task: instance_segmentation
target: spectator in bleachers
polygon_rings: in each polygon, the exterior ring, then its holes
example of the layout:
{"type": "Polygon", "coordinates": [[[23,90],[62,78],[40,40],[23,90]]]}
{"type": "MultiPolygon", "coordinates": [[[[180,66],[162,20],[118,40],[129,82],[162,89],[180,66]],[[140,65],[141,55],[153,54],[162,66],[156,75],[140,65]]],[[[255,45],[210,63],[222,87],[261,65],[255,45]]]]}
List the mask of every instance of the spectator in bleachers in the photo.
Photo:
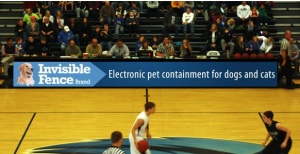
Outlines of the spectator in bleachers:
{"type": "Polygon", "coordinates": [[[244,26],[248,23],[249,19],[248,20],[251,11],[250,6],[246,4],[246,1],[243,1],[242,4],[240,4],[237,8],[237,10],[238,22],[237,22],[239,26],[244,26]]]}
{"type": "Polygon", "coordinates": [[[134,0],[132,3],[131,1],[131,6],[128,11],[130,13],[132,11],[135,18],[138,19],[140,16],[140,8],[136,6],[136,2],[134,0]]]}
{"type": "Polygon", "coordinates": [[[244,32],[244,38],[245,42],[247,42],[253,39],[252,38],[252,37],[257,35],[258,31],[258,30],[254,25],[253,21],[250,20],[247,25],[246,27],[245,25],[244,32]]]}
{"type": "Polygon", "coordinates": [[[112,36],[113,36],[111,31],[109,30],[109,26],[108,24],[104,24],[103,30],[102,30],[100,34],[101,38],[101,43],[100,43],[103,49],[105,49],[110,50],[112,46],[112,36]]]}
{"type": "Polygon", "coordinates": [[[86,19],[84,16],[83,21],[80,28],[80,41],[81,39],[80,44],[86,46],[87,46],[90,39],[90,35],[91,35],[92,28],[90,24],[87,19],[87,17],[86,19]]]}
{"type": "Polygon", "coordinates": [[[122,3],[119,3],[119,5],[116,10],[116,14],[117,16],[120,12],[122,18],[125,20],[126,16],[127,16],[127,12],[125,8],[124,8],[122,3]]]}
{"type": "Polygon", "coordinates": [[[144,40],[144,35],[139,35],[139,37],[135,44],[135,52],[137,52],[142,46],[142,44],[144,40]]]}
{"type": "Polygon", "coordinates": [[[126,57],[130,55],[130,52],[128,46],[127,48],[127,44],[126,46],[121,39],[118,39],[116,44],[110,49],[107,55],[108,56],[113,56],[126,57]]]}
{"type": "Polygon", "coordinates": [[[142,46],[140,47],[138,51],[145,50],[149,50],[153,51],[152,47],[148,45],[150,44],[149,43],[148,40],[144,39],[142,42],[142,46]]]}
{"type": "Polygon", "coordinates": [[[230,18],[227,22],[227,24],[225,26],[230,32],[233,36],[235,33],[235,29],[236,27],[234,18],[230,18]]]}
{"type": "Polygon", "coordinates": [[[111,3],[112,7],[113,5],[114,10],[118,11],[116,12],[121,12],[123,10],[127,10],[129,6],[129,2],[125,1],[114,1],[112,2],[111,3]],[[122,7],[122,8],[120,11],[119,8],[121,5],[122,7]]]}
{"type": "Polygon", "coordinates": [[[272,7],[274,7],[274,2],[272,1],[259,1],[258,4],[259,6],[264,5],[265,9],[266,7],[267,12],[271,12],[272,11],[272,7]]]}
{"type": "Polygon", "coordinates": [[[46,16],[49,20],[50,21],[53,23],[54,23],[54,17],[51,15],[49,10],[46,10],[45,12],[45,16],[43,18],[43,22],[42,20],[43,24],[45,22],[44,18],[46,18],[46,16]]]}
{"type": "Polygon", "coordinates": [[[101,42],[101,30],[99,25],[96,25],[93,31],[92,32],[92,36],[91,37],[92,39],[95,38],[99,41],[97,42],[101,42]]]}
{"type": "Polygon", "coordinates": [[[62,13],[62,9],[58,4],[60,3],[57,1],[53,1],[51,6],[49,8],[51,14],[56,20],[57,16],[57,11],[61,11],[62,13]]]}
{"type": "Polygon", "coordinates": [[[63,6],[65,11],[68,10],[69,10],[73,11],[74,9],[74,2],[72,1],[65,1],[64,6],[63,6]]]}
{"type": "Polygon", "coordinates": [[[173,13],[174,11],[177,15],[177,16],[181,17],[183,13],[183,2],[181,1],[171,1],[171,6],[173,10],[173,13]]]}
{"type": "Polygon", "coordinates": [[[40,55],[44,57],[45,56],[51,56],[52,52],[50,44],[47,42],[47,38],[46,37],[42,37],[39,44],[38,45],[38,55],[40,55]]]}
{"type": "Polygon", "coordinates": [[[246,53],[246,47],[244,41],[244,37],[242,36],[237,36],[234,50],[233,55],[238,54],[242,55],[242,54],[246,53]]]}
{"type": "Polygon", "coordinates": [[[220,10],[214,5],[213,4],[210,8],[210,9],[209,13],[210,11],[209,15],[210,21],[211,23],[215,23],[217,18],[220,16],[220,10]]]}
{"type": "Polygon", "coordinates": [[[25,24],[21,18],[16,25],[14,30],[15,34],[15,41],[17,37],[22,37],[25,42],[26,38],[26,22],[25,24]]]}
{"type": "Polygon", "coordinates": [[[246,51],[249,55],[253,53],[258,54],[260,51],[260,43],[258,42],[258,38],[257,36],[253,36],[252,39],[253,40],[248,41],[246,45],[246,51]]]}
{"type": "Polygon", "coordinates": [[[228,10],[229,6],[228,8],[229,5],[227,1],[223,1],[219,2],[220,4],[220,12],[226,16],[227,18],[228,14],[228,10]]]}
{"type": "Polygon", "coordinates": [[[24,46],[23,39],[21,37],[17,37],[15,45],[15,53],[18,55],[23,54],[25,49],[25,44],[24,46]]]}
{"type": "Polygon", "coordinates": [[[59,9],[56,14],[56,18],[54,23],[56,31],[57,35],[58,34],[63,30],[65,23],[65,21],[62,13],[59,9]]]}
{"type": "Polygon", "coordinates": [[[113,7],[111,6],[109,1],[105,1],[105,5],[101,7],[100,14],[100,23],[105,24],[111,25],[112,22],[115,18],[115,12],[113,7]]]}
{"type": "Polygon", "coordinates": [[[75,18],[71,18],[69,23],[68,26],[69,27],[71,32],[73,33],[75,42],[77,45],[80,45],[79,37],[80,33],[80,25],[75,23],[75,18]]]}
{"type": "Polygon", "coordinates": [[[167,11],[164,16],[163,23],[162,31],[164,36],[169,35],[169,32],[172,28],[175,32],[175,36],[178,37],[178,33],[179,29],[178,24],[178,17],[176,13],[174,13],[171,7],[167,7],[167,11]]]}
{"type": "Polygon", "coordinates": [[[150,14],[153,14],[154,13],[156,17],[156,19],[159,19],[159,2],[157,1],[147,1],[147,9],[146,18],[149,19],[150,19],[150,14]]]}
{"type": "Polygon", "coordinates": [[[225,23],[223,22],[222,24],[220,17],[218,17],[217,16],[216,21],[217,22],[213,23],[217,25],[217,30],[218,32],[222,32],[223,31],[223,27],[225,27],[225,23]]]}
{"type": "Polygon", "coordinates": [[[191,56],[192,54],[192,50],[193,52],[191,44],[189,43],[188,38],[187,40],[186,38],[182,40],[182,43],[179,50],[180,54],[180,57],[191,56]]]}
{"type": "Polygon", "coordinates": [[[268,37],[268,38],[264,36],[258,36],[258,40],[263,42],[262,43],[260,46],[260,52],[263,53],[267,53],[271,52],[272,49],[274,45],[274,39],[272,37],[268,37]]]}
{"type": "Polygon", "coordinates": [[[8,66],[10,62],[11,64],[14,60],[13,56],[11,55],[19,56],[17,55],[16,55],[15,50],[15,46],[13,44],[13,39],[11,38],[7,38],[7,43],[3,45],[2,46],[1,50],[2,54],[2,58],[1,62],[3,66],[4,70],[4,75],[6,79],[8,76],[8,66]]]}
{"type": "Polygon", "coordinates": [[[42,7],[42,3],[40,2],[36,2],[36,5],[33,9],[33,13],[37,14],[40,19],[43,19],[41,18],[45,15],[45,11],[47,11],[43,8],[42,7]]]}
{"type": "Polygon", "coordinates": [[[65,53],[66,56],[77,57],[82,55],[82,53],[80,47],[76,45],[74,40],[70,40],[70,43],[68,47],[66,48],[65,53]]]}
{"type": "Polygon", "coordinates": [[[26,10],[30,8],[33,9],[36,5],[36,1],[24,1],[23,4],[24,14],[28,11],[26,10]]]}
{"type": "Polygon", "coordinates": [[[39,20],[39,18],[37,14],[33,13],[32,14],[32,10],[33,9],[29,8],[27,9],[27,13],[24,15],[23,20],[28,26],[31,22],[31,17],[34,16],[35,18],[35,20],[39,20]]]}
{"type": "Polygon", "coordinates": [[[292,50],[290,58],[292,65],[294,65],[295,69],[294,73],[293,74],[294,77],[297,78],[299,77],[299,52],[300,51],[298,47],[294,42],[294,38],[292,36],[289,40],[289,41],[291,45],[291,50],[292,50]]]}
{"type": "Polygon", "coordinates": [[[123,17],[122,16],[121,12],[118,12],[117,15],[117,19],[116,17],[114,21],[115,29],[115,33],[116,37],[119,37],[120,32],[123,37],[125,22],[125,21],[123,17]]]}
{"type": "Polygon", "coordinates": [[[233,40],[233,36],[231,32],[225,27],[224,26],[223,31],[221,38],[221,45],[222,51],[226,51],[229,50],[229,54],[231,55],[233,54],[234,46],[235,45],[233,40]]]}
{"type": "Polygon", "coordinates": [[[25,35],[29,36],[29,35],[31,36],[36,40],[40,39],[39,38],[40,31],[40,27],[38,23],[36,22],[36,18],[33,16],[31,16],[30,20],[32,21],[26,26],[26,30],[27,34],[25,35]]]}
{"type": "Polygon", "coordinates": [[[184,36],[187,37],[187,26],[189,26],[191,33],[192,36],[194,36],[194,27],[195,25],[193,19],[194,21],[194,15],[191,11],[191,8],[186,8],[186,12],[184,14],[183,12],[182,20],[183,28],[184,36]]]}
{"type": "Polygon", "coordinates": [[[83,17],[87,17],[85,18],[89,17],[89,12],[87,6],[87,2],[83,1],[76,1],[74,2],[76,14],[77,19],[81,17],[81,14],[83,17]]]}
{"type": "Polygon", "coordinates": [[[61,52],[62,54],[65,50],[65,49],[69,44],[70,40],[73,40],[74,38],[74,34],[70,30],[68,26],[64,26],[64,29],[59,33],[58,37],[58,41],[60,44],[61,52]]]}
{"type": "Polygon", "coordinates": [[[207,2],[205,1],[195,1],[194,4],[194,15],[195,19],[193,20],[196,20],[196,17],[200,14],[202,14],[204,17],[205,21],[208,21],[209,19],[209,17],[207,7],[207,2]]]}
{"type": "Polygon", "coordinates": [[[268,12],[266,10],[264,5],[261,5],[258,10],[259,14],[259,20],[260,26],[267,26],[268,12]]]}
{"type": "Polygon", "coordinates": [[[54,42],[54,34],[55,30],[54,25],[51,21],[50,22],[48,17],[44,17],[44,21],[46,21],[42,24],[41,29],[41,37],[45,37],[48,41],[49,42],[50,42],[52,46],[54,42]]]}
{"type": "Polygon", "coordinates": [[[89,11],[89,15],[90,19],[95,20],[97,20],[99,16],[99,10],[100,2],[96,1],[88,1],[87,6],[89,11]]]}
{"type": "Polygon", "coordinates": [[[186,9],[189,8],[190,8],[193,13],[194,7],[194,1],[183,1],[183,11],[186,12],[186,9]]]}
{"type": "Polygon", "coordinates": [[[128,29],[129,33],[129,37],[136,37],[136,33],[138,29],[139,23],[138,19],[134,16],[134,12],[132,11],[129,12],[129,17],[126,18],[126,25],[128,29]]]}
{"type": "Polygon", "coordinates": [[[256,7],[257,6],[253,6],[250,13],[250,19],[253,21],[254,25],[259,26],[259,12],[256,7]]]}
{"type": "Polygon", "coordinates": [[[38,46],[36,41],[33,36],[30,36],[29,34],[28,38],[28,42],[27,40],[24,54],[27,55],[37,55],[38,50],[38,46]]]}
{"type": "Polygon", "coordinates": [[[160,43],[160,42],[155,34],[152,38],[152,40],[151,40],[149,45],[151,46],[154,51],[156,51],[158,46],[160,43]]]}
{"type": "Polygon", "coordinates": [[[102,46],[99,44],[97,39],[95,38],[94,37],[91,41],[91,45],[90,43],[86,48],[85,52],[88,53],[89,53],[90,57],[98,57],[102,55],[102,46]]]}
{"type": "Polygon", "coordinates": [[[210,29],[211,30],[206,33],[207,43],[207,51],[216,50],[216,51],[220,51],[221,49],[221,44],[220,46],[221,40],[220,32],[218,32],[217,26],[216,24],[212,24],[210,29]]]}
{"type": "Polygon", "coordinates": [[[163,42],[159,44],[157,50],[155,54],[156,56],[160,56],[164,58],[168,57],[169,56],[173,56],[175,55],[174,48],[173,44],[170,41],[170,37],[168,36],[164,36],[163,38],[163,42]]]}

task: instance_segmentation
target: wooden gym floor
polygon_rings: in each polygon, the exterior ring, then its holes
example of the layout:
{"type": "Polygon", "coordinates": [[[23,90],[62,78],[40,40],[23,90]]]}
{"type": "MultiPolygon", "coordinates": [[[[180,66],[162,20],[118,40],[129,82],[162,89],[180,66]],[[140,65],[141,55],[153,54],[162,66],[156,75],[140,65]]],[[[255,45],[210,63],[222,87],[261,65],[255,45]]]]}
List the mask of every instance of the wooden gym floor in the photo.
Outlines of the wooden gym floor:
{"type": "MultiPolygon", "coordinates": [[[[27,89],[0,89],[1,102],[0,105],[0,149],[1,153],[9,154],[14,153],[17,148],[17,153],[22,153],[29,149],[55,144],[102,138],[109,138],[112,131],[117,130],[122,131],[126,139],[133,122],[139,112],[143,110],[143,105],[145,102],[145,89],[140,88],[136,89],[129,89],[95,88],[87,89],[81,88],[73,89],[69,88],[63,89],[42,89],[38,88],[32,89],[27,89]],[[21,143],[20,141],[24,132],[27,132],[21,143]],[[32,118],[31,124],[27,131],[26,129],[32,118]],[[34,112],[36,116],[32,119],[34,112]]],[[[300,103],[299,99],[300,93],[299,89],[291,90],[287,90],[280,88],[240,88],[236,89],[232,88],[208,89],[210,88],[188,89],[155,89],[149,88],[149,101],[155,102],[157,106],[156,109],[157,113],[150,117],[151,132],[153,137],[177,136],[184,137],[214,138],[230,140],[236,140],[244,142],[250,142],[259,144],[263,142],[267,133],[263,124],[257,113],[268,110],[272,110],[275,114],[275,120],[279,121],[292,130],[293,147],[289,154],[300,154],[300,103]]]]}

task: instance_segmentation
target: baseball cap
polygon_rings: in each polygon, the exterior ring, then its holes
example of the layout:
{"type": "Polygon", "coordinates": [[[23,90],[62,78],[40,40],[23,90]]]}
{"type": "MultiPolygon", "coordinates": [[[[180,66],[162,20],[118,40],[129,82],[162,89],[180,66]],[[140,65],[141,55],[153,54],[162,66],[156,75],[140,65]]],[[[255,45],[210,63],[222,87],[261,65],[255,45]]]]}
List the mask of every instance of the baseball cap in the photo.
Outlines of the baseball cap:
{"type": "Polygon", "coordinates": [[[71,31],[70,30],[68,26],[64,26],[64,30],[67,32],[71,31]]]}

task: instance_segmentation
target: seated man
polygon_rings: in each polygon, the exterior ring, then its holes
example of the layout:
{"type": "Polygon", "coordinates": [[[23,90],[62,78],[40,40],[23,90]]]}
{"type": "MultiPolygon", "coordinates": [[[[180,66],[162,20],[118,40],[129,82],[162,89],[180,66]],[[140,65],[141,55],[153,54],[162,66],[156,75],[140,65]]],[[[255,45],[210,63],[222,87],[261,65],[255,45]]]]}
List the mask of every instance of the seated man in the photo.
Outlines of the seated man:
{"type": "Polygon", "coordinates": [[[60,32],[58,37],[58,41],[61,45],[61,53],[64,53],[65,52],[65,48],[69,45],[70,40],[74,40],[74,34],[70,30],[68,26],[64,26],[64,30],[60,32]]]}
{"type": "Polygon", "coordinates": [[[183,13],[182,20],[183,24],[182,22],[183,26],[184,36],[187,37],[187,26],[191,27],[190,28],[190,30],[193,37],[194,33],[194,27],[195,25],[193,19],[194,21],[194,15],[191,11],[191,8],[187,7],[186,10],[186,11],[187,12],[183,13]]]}
{"type": "Polygon", "coordinates": [[[108,56],[113,56],[126,57],[130,55],[129,48],[128,49],[127,45],[123,44],[123,41],[120,39],[118,39],[117,42],[118,43],[114,45],[110,50],[108,54],[108,56]]]}
{"type": "Polygon", "coordinates": [[[51,56],[52,54],[51,47],[47,41],[46,37],[42,37],[39,45],[38,46],[38,55],[45,56],[51,56]]]}
{"type": "Polygon", "coordinates": [[[66,48],[65,53],[66,56],[77,57],[81,55],[82,54],[81,50],[79,46],[75,45],[75,41],[74,40],[70,40],[70,43],[68,47],[66,48]]]}
{"type": "Polygon", "coordinates": [[[48,17],[44,17],[44,22],[41,27],[41,36],[47,38],[48,42],[50,41],[51,43],[51,45],[53,45],[54,37],[53,35],[55,30],[54,27],[54,25],[51,21],[50,22],[48,17]]]}
{"type": "Polygon", "coordinates": [[[163,35],[169,35],[169,31],[170,29],[174,29],[175,31],[175,36],[178,36],[178,30],[179,32],[178,23],[178,17],[176,13],[174,13],[171,7],[169,7],[167,8],[168,12],[166,13],[165,13],[163,21],[163,25],[162,29],[163,35]]]}
{"type": "Polygon", "coordinates": [[[91,42],[91,44],[90,44],[86,47],[86,51],[84,52],[89,53],[90,57],[97,57],[102,55],[102,47],[99,43],[98,45],[98,40],[95,38],[93,38],[91,42]]]}
{"type": "Polygon", "coordinates": [[[294,43],[294,39],[292,36],[289,40],[289,41],[291,45],[292,52],[290,57],[292,65],[295,67],[293,74],[295,78],[298,78],[299,76],[299,50],[298,46],[294,43]]]}
{"type": "Polygon", "coordinates": [[[26,43],[25,49],[25,53],[23,54],[30,55],[37,55],[38,49],[37,43],[34,39],[33,36],[28,36],[28,41],[26,43]]]}
{"type": "Polygon", "coordinates": [[[11,55],[15,54],[15,46],[13,44],[13,39],[11,38],[7,38],[7,42],[6,44],[2,46],[1,53],[2,51],[2,57],[1,64],[3,65],[4,69],[4,74],[5,78],[8,78],[8,67],[9,63],[12,63],[13,61],[13,56],[11,55]]]}
{"type": "Polygon", "coordinates": [[[156,56],[160,56],[164,58],[170,56],[174,56],[175,54],[174,50],[174,46],[170,43],[170,39],[169,36],[164,36],[163,41],[163,42],[159,44],[157,50],[155,54],[156,56]]]}

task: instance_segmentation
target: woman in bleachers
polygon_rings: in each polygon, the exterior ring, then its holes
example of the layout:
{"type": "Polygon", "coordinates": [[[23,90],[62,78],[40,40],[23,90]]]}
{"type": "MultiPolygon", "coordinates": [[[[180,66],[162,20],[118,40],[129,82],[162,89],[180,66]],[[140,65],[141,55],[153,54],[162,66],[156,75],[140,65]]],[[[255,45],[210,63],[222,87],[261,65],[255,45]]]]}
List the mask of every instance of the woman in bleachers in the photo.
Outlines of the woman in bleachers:
{"type": "Polygon", "coordinates": [[[152,47],[148,45],[150,44],[149,43],[148,40],[144,39],[142,42],[142,45],[139,49],[139,51],[144,50],[149,50],[153,51],[152,47]]]}
{"type": "Polygon", "coordinates": [[[192,50],[193,52],[191,44],[189,43],[188,39],[184,39],[183,38],[182,43],[179,50],[180,54],[180,57],[191,56],[192,54],[192,50]]]}
{"type": "Polygon", "coordinates": [[[46,17],[48,17],[49,21],[52,21],[50,22],[54,23],[54,17],[51,15],[49,10],[46,10],[45,12],[45,16],[43,18],[43,22],[42,20],[43,24],[45,22],[44,19],[46,17]]]}
{"type": "Polygon", "coordinates": [[[59,34],[62,29],[63,31],[64,23],[65,25],[64,21],[65,22],[62,12],[59,10],[57,10],[56,14],[56,18],[54,24],[56,29],[56,33],[59,34]]]}
{"type": "Polygon", "coordinates": [[[267,53],[271,52],[272,49],[274,45],[274,39],[272,37],[258,36],[258,40],[261,41],[262,41],[262,43],[260,47],[260,52],[263,53],[267,53]]]}
{"type": "Polygon", "coordinates": [[[80,34],[80,25],[75,23],[75,18],[71,18],[69,23],[68,26],[70,29],[70,31],[74,34],[74,38],[76,45],[80,46],[79,36],[80,34]]]}
{"type": "Polygon", "coordinates": [[[257,36],[253,36],[251,41],[249,41],[246,45],[246,51],[249,55],[254,53],[257,54],[258,54],[260,49],[260,45],[258,41],[258,37],[257,36]]]}
{"type": "MultiPolygon", "coordinates": [[[[150,45],[154,51],[156,51],[158,46],[161,42],[159,40],[155,34],[152,38],[151,42],[150,40],[150,45]]],[[[155,54],[154,53],[154,55],[155,55],[155,54]]]]}
{"type": "Polygon", "coordinates": [[[237,54],[244,55],[242,54],[246,53],[246,49],[244,41],[244,37],[242,36],[237,36],[235,45],[233,55],[237,54]]]}
{"type": "Polygon", "coordinates": [[[139,35],[139,37],[135,44],[135,52],[139,52],[137,51],[144,45],[142,44],[144,40],[144,35],[139,35]]]}
{"type": "Polygon", "coordinates": [[[112,47],[112,39],[113,35],[111,31],[109,30],[109,26],[108,24],[104,24],[103,30],[102,30],[100,34],[101,36],[101,45],[103,50],[107,47],[108,52],[112,47]]]}
{"type": "Polygon", "coordinates": [[[248,26],[245,26],[244,32],[245,42],[247,42],[251,40],[253,36],[256,36],[258,31],[256,27],[254,25],[253,21],[250,20],[247,25],[248,26]]]}
{"type": "Polygon", "coordinates": [[[228,18],[227,24],[225,26],[229,31],[230,33],[234,35],[235,33],[235,29],[236,27],[234,18],[230,18],[229,20],[228,18]]]}
{"type": "Polygon", "coordinates": [[[100,26],[98,25],[96,25],[94,29],[93,31],[92,29],[91,38],[91,39],[95,38],[99,41],[97,42],[101,42],[101,33],[100,35],[101,31],[100,26]]]}
{"type": "Polygon", "coordinates": [[[258,10],[260,17],[259,15],[260,26],[267,26],[268,12],[266,10],[264,5],[260,5],[259,9],[258,10]]]}
{"type": "Polygon", "coordinates": [[[258,11],[256,6],[253,6],[250,13],[250,19],[253,21],[254,25],[259,26],[259,11],[258,11]]]}
{"type": "Polygon", "coordinates": [[[234,49],[234,45],[236,45],[232,42],[234,42],[233,37],[230,31],[225,27],[224,26],[223,31],[221,39],[221,43],[222,51],[226,51],[226,52],[228,51],[231,56],[232,54],[234,49]]]}
{"type": "Polygon", "coordinates": [[[83,21],[80,28],[80,37],[81,43],[79,43],[85,46],[87,46],[89,43],[91,33],[92,29],[91,25],[90,24],[87,19],[87,17],[86,19],[84,16],[83,21]]]}
{"type": "Polygon", "coordinates": [[[217,29],[217,25],[216,24],[212,24],[210,30],[206,35],[207,41],[207,51],[214,50],[220,51],[221,49],[220,43],[221,39],[220,33],[219,33],[217,29]]]}

